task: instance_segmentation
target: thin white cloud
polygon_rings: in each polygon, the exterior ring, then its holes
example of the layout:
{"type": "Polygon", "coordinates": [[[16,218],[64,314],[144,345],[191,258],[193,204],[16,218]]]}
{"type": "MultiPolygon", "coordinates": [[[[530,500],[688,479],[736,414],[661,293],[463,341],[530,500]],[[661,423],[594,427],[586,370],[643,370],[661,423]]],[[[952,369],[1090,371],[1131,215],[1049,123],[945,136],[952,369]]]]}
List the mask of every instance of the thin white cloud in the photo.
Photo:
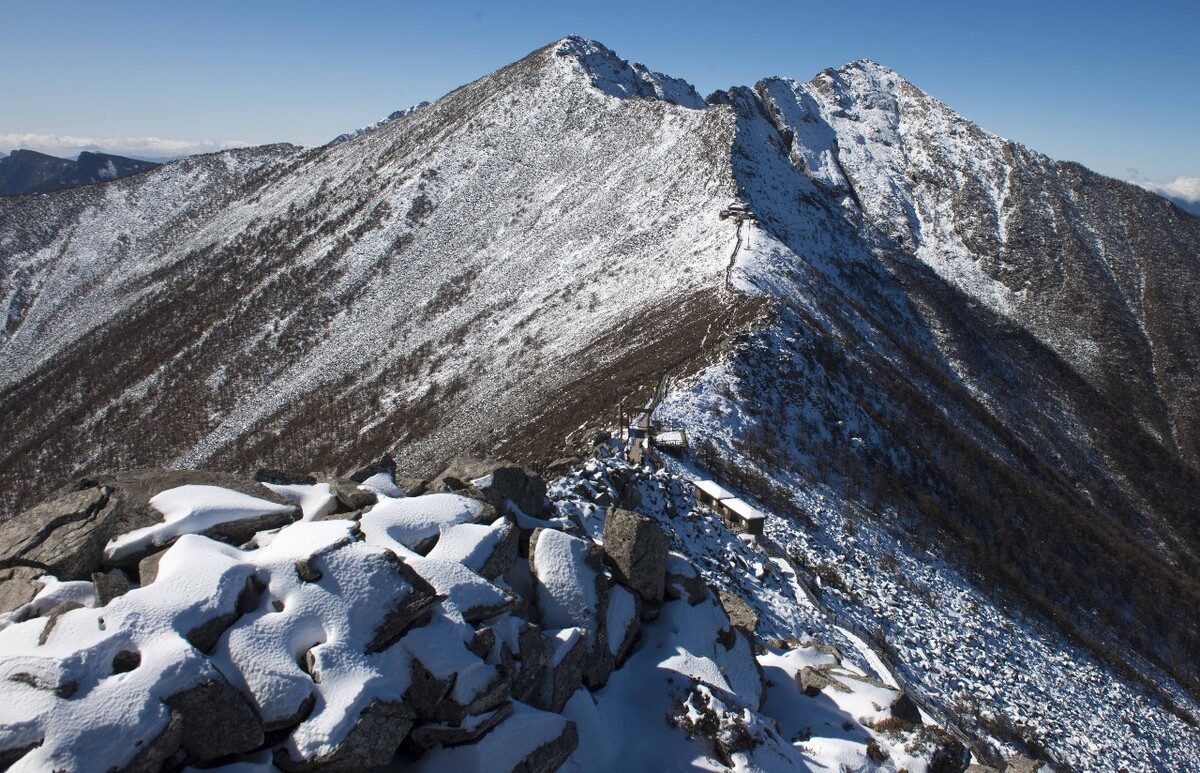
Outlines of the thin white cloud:
{"type": "Polygon", "coordinates": [[[1200,177],[1181,177],[1167,183],[1158,183],[1151,181],[1137,180],[1131,181],[1137,185],[1171,200],[1187,211],[1200,215],[1200,177]]]}
{"type": "Polygon", "coordinates": [[[244,142],[224,140],[206,140],[196,141],[167,139],[154,137],[124,137],[100,138],[28,133],[0,133],[0,151],[10,152],[16,149],[27,149],[62,157],[73,157],[83,151],[102,152],[142,158],[170,158],[218,151],[248,145],[244,142]]]}

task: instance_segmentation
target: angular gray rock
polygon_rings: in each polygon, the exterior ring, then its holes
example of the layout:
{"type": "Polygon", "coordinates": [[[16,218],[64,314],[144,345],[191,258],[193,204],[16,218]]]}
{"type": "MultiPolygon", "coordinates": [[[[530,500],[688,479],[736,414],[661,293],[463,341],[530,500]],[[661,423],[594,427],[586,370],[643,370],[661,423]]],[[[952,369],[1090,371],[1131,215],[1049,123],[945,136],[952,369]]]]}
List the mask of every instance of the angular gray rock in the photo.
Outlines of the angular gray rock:
{"type": "Polygon", "coordinates": [[[361,483],[378,474],[384,474],[395,483],[395,476],[397,469],[396,463],[390,454],[385,453],[378,461],[361,468],[350,475],[349,478],[352,482],[361,483]]]}
{"type": "Polygon", "coordinates": [[[96,602],[98,606],[105,606],[114,599],[128,592],[132,586],[128,579],[123,573],[115,570],[107,573],[93,573],[91,578],[95,588],[96,602]]]}
{"type": "Polygon", "coordinates": [[[460,724],[438,723],[430,723],[414,728],[411,733],[412,742],[420,749],[427,750],[435,746],[450,747],[473,742],[480,738],[512,714],[513,708],[511,701],[506,701],[495,708],[481,714],[468,716],[460,724]]]}
{"type": "Polygon", "coordinates": [[[470,457],[455,457],[447,468],[432,481],[429,487],[430,491],[458,490],[478,480],[477,490],[500,512],[507,511],[509,501],[525,515],[539,517],[545,513],[547,503],[545,480],[510,462],[477,459],[470,457]]]}
{"type": "Polygon", "coordinates": [[[843,692],[850,692],[847,688],[827,673],[827,669],[821,669],[808,666],[804,666],[796,678],[798,688],[809,697],[815,697],[828,686],[843,692]]]}
{"type": "Polygon", "coordinates": [[[758,622],[758,615],[741,597],[722,588],[718,592],[720,602],[733,626],[740,628],[749,634],[753,634],[757,628],[758,622]]]}
{"type": "Polygon", "coordinates": [[[163,556],[168,551],[164,549],[147,555],[140,560],[137,567],[139,582],[140,586],[145,586],[154,582],[157,576],[159,564],[163,556]]]}
{"type": "Polygon", "coordinates": [[[240,692],[223,679],[204,683],[167,698],[164,702],[183,719],[181,745],[192,760],[203,762],[255,749],[263,743],[264,731],[259,717],[240,692]]]}
{"type": "Polygon", "coordinates": [[[413,716],[411,708],[402,703],[386,702],[375,700],[364,709],[352,729],[338,746],[330,752],[310,759],[294,760],[284,748],[277,749],[274,756],[274,764],[287,773],[308,773],[312,771],[332,772],[337,771],[357,771],[389,764],[411,728],[413,716]]]}
{"type": "Polygon", "coordinates": [[[893,702],[890,707],[891,716],[904,721],[916,725],[924,724],[919,708],[912,700],[907,693],[901,692],[893,702]]]}
{"type": "Polygon", "coordinates": [[[42,503],[0,524],[0,569],[10,569],[22,566],[42,569],[61,580],[86,580],[102,566],[104,547],[115,534],[119,519],[111,489],[98,487],[69,492],[42,503]]]}
{"type": "Polygon", "coordinates": [[[518,700],[531,705],[538,700],[537,695],[541,687],[547,664],[554,655],[555,649],[553,643],[544,636],[537,625],[530,623],[522,627],[518,633],[518,667],[513,679],[512,696],[518,700]]]}
{"type": "Polygon", "coordinates": [[[662,602],[669,546],[669,538],[660,525],[650,517],[627,510],[616,508],[607,513],[604,531],[604,552],[606,561],[611,568],[617,581],[636,593],[646,602],[655,603],[662,602]]]}
{"type": "Polygon", "coordinates": [[[32,600],[43,587],[36,579],[45,574],[42,570],[29,567],[18,567],[0,570],[0,613],[6,613],[14,611],[32,600]]]}
{"type": "Polygon", "coordinates": [[[359,483],[343,479],[337,479],[329,482],[332,491],[345,511],[356,511],[368,508],[375,504],[378,498],[375,492],[360,487],[359,483]]]}
{"type": "Polygon", "coordinates": [[[425,493],[429,490],[430,483],[427,479],[407,476],[396,476],[395,481],[398,487],[403,490],[406,496],[412,497],[419,496],[425,493]]]}

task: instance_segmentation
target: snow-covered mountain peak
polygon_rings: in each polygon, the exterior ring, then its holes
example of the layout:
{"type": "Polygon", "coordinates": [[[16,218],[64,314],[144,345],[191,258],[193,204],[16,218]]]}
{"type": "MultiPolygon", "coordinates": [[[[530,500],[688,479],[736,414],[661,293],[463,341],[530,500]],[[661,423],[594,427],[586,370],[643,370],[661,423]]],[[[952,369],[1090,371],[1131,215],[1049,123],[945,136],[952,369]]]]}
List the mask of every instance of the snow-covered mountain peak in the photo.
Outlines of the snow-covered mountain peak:
{"type": "Polygon", "coordinates": [[[599,42],[573,35],[560,40],[553,48],[556,55],[574,60],[589,77],[594,87],[610,95],[624,99],[637,98],[656,99],[692,109],[705,109],[706,103],[692,85],[683,80],[652,71],[640,63],[631,64],[599,42]]]}

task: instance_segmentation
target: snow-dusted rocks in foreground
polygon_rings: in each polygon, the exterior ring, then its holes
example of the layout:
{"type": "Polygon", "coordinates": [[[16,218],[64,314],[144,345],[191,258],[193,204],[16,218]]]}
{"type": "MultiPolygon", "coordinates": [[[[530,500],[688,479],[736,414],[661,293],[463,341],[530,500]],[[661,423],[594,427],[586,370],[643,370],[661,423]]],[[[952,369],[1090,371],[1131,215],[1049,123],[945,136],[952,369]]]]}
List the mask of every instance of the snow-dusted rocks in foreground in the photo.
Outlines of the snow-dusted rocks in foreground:
{"type": "MultiPolygon", "coordinates": [[[[605,569],[604,547],[588,534],[561,531],[570,520],[539,511],[537,530],[519,528],[510,515],[482,502],[479,489],[395,499],[381,492],[373,509],[297,520],[236,545],[192,532],[281,506],[216,486],[184,485],[153,495],[162,523],[138,530],[170,543],[143,575],[101,564],[93,582],[39,575],[37,596],[0,616],[0,760],[15,770],[155,770],[222,761],[236,769],[347,770],[387,764],[427,771],[594,770],[700,767],[763,770],[874,765],[878,756],[920,771],[923,757],[909,757],[897,744],[915,737],[911,726],[895,742],[869,725],[887,717],[898,694],[829,654],[828,648],[764,648],[733,625],[717,597],[681,555],[656,560],[667,600],[626,587],[605,569]],[[837,670],[825,692],[806,696],[800,673],[808,666],[837,670]]],[[[328,484],[272,484],[270,488],[312,514],[330,509],[328,484]]],[[[661,550],[667,538],[653,519],[639,522],[622,554],[641,555],[661,550]]],[[[127,535],[116,535],[114,545],[132,544],[127,535]]]]}

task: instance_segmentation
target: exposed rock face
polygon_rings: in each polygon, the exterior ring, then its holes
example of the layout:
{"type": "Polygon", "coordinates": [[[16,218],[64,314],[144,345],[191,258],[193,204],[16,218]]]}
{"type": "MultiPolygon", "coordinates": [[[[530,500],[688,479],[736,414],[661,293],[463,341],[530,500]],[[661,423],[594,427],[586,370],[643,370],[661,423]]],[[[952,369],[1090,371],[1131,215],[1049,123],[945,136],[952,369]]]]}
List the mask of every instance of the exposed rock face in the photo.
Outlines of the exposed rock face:
{"type": "Polygon", "coordinates": [[[77,580],[88,578],[100,567],[105,546],[118,527],[120,510],[112,496],[112,488],[97,487],[69,493],[33,508],[0,524],[0,567],[10,569],[21,566],[41,569],[64,579],[77,580]]]}
{"type": "Polygon", "coordinates": [[[104,606],[114,599],[122,595],[130,590],[131,584],[124,574],[115,571],[106,573],[93,573],[91,578],[96,590],[96,598],[98,606],[104,606]]]}
{"type": "Polygon", "coordinates": [[[666,533],[652,518],[627,510],[615,508],[607,515],[604,532],[604,555],[618,580],[639,594],[644,602],[657,603],[663,599],[669,543],[666,533]]]}
{"type": "Polygon", "coordinates": [[[37,594],[41,586],[36,580],[45,573],[35,568],[17,566],[9,569],[0,570],[0,613],[10,612],[32,600],[37,594]]]}

